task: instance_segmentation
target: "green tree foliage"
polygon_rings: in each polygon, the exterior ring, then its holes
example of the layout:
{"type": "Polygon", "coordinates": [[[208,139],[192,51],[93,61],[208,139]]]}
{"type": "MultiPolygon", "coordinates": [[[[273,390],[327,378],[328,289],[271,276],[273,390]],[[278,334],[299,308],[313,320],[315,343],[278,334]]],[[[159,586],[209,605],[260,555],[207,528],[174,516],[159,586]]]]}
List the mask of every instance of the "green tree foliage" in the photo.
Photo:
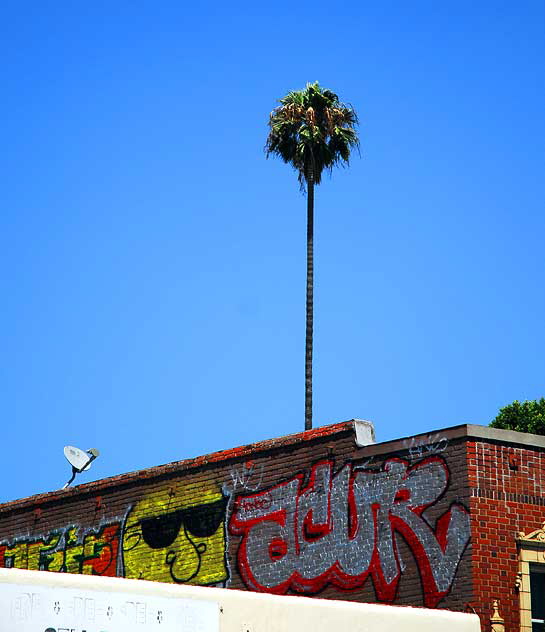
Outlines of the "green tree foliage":
{"type": "Polygon", "coordinates": [[[312,365],[313,343],[313,273],[314,186],[320,184],[323,170],[331,172],[335,165],[348,165],[351,149],[358,147],[359,142],[355,129],[357,122],[357,116],[353,108],[340,102],[338,96],[316,83],[306,85],[304,90],[290,92],[280,100],[280,105],[271,112],[269,123],[270,129],[265,148],[267,156],[274,155],[279,157],[286,163],[291,165],[297,173],[301,188],[307,192],[307,273],[305,371],[305,429],[312,429],[312,365]]]}
{"type": "Polygon", "coordinates": [[[490,424],[491,427],[535,434],[545,435],[545,397],[540,399],[521,402],[516,400],[511,404],[500,409],[499,413],[496,417],[490,424]]]}

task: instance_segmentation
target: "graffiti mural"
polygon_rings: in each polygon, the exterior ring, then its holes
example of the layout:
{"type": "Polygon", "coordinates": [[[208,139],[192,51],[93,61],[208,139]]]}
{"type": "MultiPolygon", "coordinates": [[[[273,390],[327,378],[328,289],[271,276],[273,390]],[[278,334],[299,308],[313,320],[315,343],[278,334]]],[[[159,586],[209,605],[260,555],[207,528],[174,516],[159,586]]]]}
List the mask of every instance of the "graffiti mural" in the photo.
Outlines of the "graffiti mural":
{"type": "Polygon", "coordinates": [[[423,513],[436,503],[447,489],[449,474],[444,459],[432,456],[412,466],[406,461],[397,458],[387,460],[381,470],[367,470],[349,463],[334,474],[332,461],[324,461],[313,465],[306,488],[300,475],[259,493],[237,496],[230,522],[231,534],[242,536],[238,554],[238,566],[244,582],[250,589],[283,594],[290,590],[303,593],[316,593],[328,585],[347,590],[360,587],[371,575],[378,599],[393,602],[402,571],[396,534],[403,538],[413,553],[422,581],[425,605],[432,607],[449,592],[459,563],[470,537],[469,513],[460,503],[453,503],[432,527],[423,513]]]}
{"type": "Polygon", "coordinates": [[[34,520],[34,532],[17,533],[0,543],[0,567],[101,575],[208,586],[229,586],[265,592],[316,594],[328,587],[340,591],[362,589],[368,581],[380,601],[395,602],[404,575],[421,582],[424,605],[434,607],[449,593],[470,536],[469,512],[458,501],[449,505],[444,497],[449,485],[449,470],[441,453],[446,447],[444,440],[436,440],[433,454],[426,448],[426,458],[415,462],[411,451],[407,460],[396,458],[351,462],[335,467],[334,459],[317,462],[309,470],[277,483],[261,462],[230,465],[219,480],[169,481],[142,496],[115,515],[87,527],[73,522],[57,530],[38,532],[39,519],[34,520]]]}
{"type": "Polygon", "coordinates": [[[111,576],[116,576],[119,542],[120,525],[116,524],[102,527],[97,531],[91,531],[84,533],[77,527],[73,526],[60,531],[51,533],[45,538],[21,538],[10,544],[0,544],[0,567],[22,568],[32,570],[42,570],[111,576]]]}
{"type": "Polygon", "coordinates": [[[162,491],[147,497],[136,505],[128,515],[123,534],[124,577],[131,578],[202,585],[221,584],[228,578],[225,556],[225,536],[224,532],[226,499],[218,489],[201,486],[196,496],[195,489],[180,487],[167,493],[162,491]]]}
{"type": "Polygon", "coordinates": [[[200,585],[224,585],[228,577],[226,561],[225,526],[225,513],[227,501],[217,487],[202,485],[197,488],[177,485],[147,496],[130,508],[124,520],[102,526],[98,531],[72,526],[49,533],[44,537],[20,537],[11,542],[0,542],[0,566],[26,569],[113,576],[200,585]]]}

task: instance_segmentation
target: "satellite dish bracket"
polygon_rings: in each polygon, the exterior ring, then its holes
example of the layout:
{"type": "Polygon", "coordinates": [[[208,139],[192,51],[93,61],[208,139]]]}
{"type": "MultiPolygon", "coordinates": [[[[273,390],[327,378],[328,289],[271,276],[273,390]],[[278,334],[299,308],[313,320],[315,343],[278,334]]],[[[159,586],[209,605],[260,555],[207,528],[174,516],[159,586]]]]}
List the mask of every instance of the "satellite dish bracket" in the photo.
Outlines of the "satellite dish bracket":
{"type": "Polygon", "coordinates": [[[91,463],[100,455],[99,451],[95,448],[90,449],[85,452],[77,448],[70,446],[65,446],[64,451],[65,456],[71,465],[72,467],[72,476],[63,487],[63,489],[67,488],[75,478],[77,474],[89,468],[91,463]],[[88,460],[84,460],[86,456],[88,460]]]}

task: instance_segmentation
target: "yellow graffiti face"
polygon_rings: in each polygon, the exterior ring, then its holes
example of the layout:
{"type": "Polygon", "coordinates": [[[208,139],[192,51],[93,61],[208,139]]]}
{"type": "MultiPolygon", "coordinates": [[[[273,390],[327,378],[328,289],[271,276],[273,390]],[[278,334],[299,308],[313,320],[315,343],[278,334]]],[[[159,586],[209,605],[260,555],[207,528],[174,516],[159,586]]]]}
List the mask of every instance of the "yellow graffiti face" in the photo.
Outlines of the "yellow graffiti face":
{"type": "Polygon", "coordinates": [[[226,580],[224,524],[226,500],[216,486],[205,488],[201,486],[178,486],[153,493],[142,500],[129,512],[123,536],[123,555],[126,578],[131,578],[201,585],[215,584],[226,580]]]}

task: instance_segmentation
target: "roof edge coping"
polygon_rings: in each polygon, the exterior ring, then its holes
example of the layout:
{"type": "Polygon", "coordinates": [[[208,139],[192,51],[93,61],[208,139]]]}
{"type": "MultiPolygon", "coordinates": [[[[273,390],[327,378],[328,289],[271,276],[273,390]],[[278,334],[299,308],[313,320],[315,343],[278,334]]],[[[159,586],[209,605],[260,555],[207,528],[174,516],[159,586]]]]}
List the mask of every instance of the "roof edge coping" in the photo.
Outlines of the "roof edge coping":
{"type": "Polygon", "coordinates": [[[28,505],[44,505],[56,502],[62,498],[69,498],[73,496],[88,495],[97,493],[119,485],[127,485],[141,479],[152,480],[174,472],[195,469],[209,464],[226,462],[232,459],[238,459],[280,448],[287,448],[301,442],[314,441],[351,432],[355,434],[355,420],[350,420],[276,438],[269,439],[254,443],[225,450],[218,451],[204,455],[176,461],[165,464],[133,471],[85,483],[64,489],[54,490],[0,504],[0,514],[24,508],[28,505]]]}
{"type": "Polygon", "coordinates": [[[500,443],[545,449],[545,436],[495,428],[477,424],[461,424],[454,426],[448,427],[377,443],[373,445],[368,445],[363,448],[366,455],[379,454],[390,452],[406,450],[414,446],[422,446],[433,443],[439,443],[442,439],[448,441],[461,438],[474,439],[500,443]]]}

